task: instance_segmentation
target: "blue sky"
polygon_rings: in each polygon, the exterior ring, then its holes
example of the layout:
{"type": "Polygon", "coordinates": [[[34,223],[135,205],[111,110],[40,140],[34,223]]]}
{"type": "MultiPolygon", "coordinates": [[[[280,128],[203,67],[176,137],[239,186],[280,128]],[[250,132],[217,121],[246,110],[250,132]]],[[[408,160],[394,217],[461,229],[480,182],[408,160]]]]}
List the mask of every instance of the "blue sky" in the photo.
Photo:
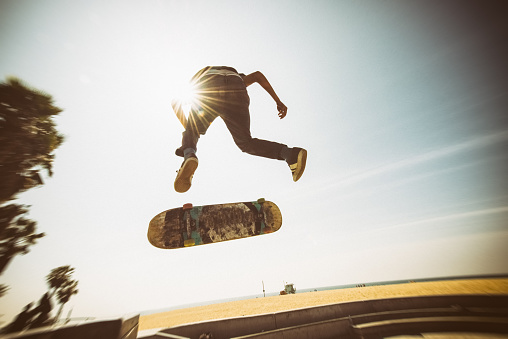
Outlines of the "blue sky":
{"type": "Polygon", "coordinates": [[[491,15],[503,16],[499,9],[455,1],[271,1],[122,1],[0,1],[0,77],[13,75],[51,94],[63,112],[55,121],[67,140],[56,152],[53,175],[43,187],[24,193],[18,201],[30,205],[30,217],[38,222],[38,230],[47,234],[26,256],[16,257],[0,280],[12,288],[0,301],[1,321],[6,321],[46,291],[45,277],[51,269],[63,265],[73,265],[80,292],[66,306],[63,315],[72,309],[72,316],[111,316],[209,300],[262,293],[262,280],[268,293],[281,290],[283,281],[294,282],[297,289],[374,281],[508,272],[508,185],[506,180],[508,135],[505,50],[501,36],[507,28],[491,15]],[[256,84],[249,87],[252,136],[306,148],[309,153],[307,169],[301,180],[294,184],[286,163],[243,154],[234,144],[223,122],[218,118],[198,144],[199,165],[190,192],[178,195],[172,187],[181,159],[173,155],[181,140],[182,127],[171,111],[170,100],[197,70],[207,65],[230,65],[245,73],[262,70],[288,108],[288,117],[279,121],[274,100],[256,84]],[[167,252],[151,246],[145,238],[149,220],[159,212],[191,202],[195,205],[255,200],[262,197],[275,202],[284,214],[281,231],[267,236],[167,252]]]}

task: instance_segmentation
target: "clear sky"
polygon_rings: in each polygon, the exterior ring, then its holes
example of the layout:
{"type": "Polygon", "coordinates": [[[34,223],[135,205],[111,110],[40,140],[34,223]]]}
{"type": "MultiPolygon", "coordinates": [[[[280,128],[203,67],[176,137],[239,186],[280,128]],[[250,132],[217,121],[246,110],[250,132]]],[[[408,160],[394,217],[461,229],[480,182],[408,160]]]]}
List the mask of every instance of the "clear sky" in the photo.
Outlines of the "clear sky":
{"type": "Polygon", "coordinates": [[[45,179],[45,186],[24,193],[17,202],[31,205],[29,217],[38,222],[38,231],[48,234],[26,255],[16,257],[0,279],[11,288],[0,301],[0,321],[8,321],[29,302],[37,301],[47,289],[45,278],[53,267],[73,265],[80,292],[64,308],[63,316],[72,308],[72,316],[111,316],[204,301],[262,293],[262,280],[268,293],[282,290],[283,281],[293,282],[298,289],[376,281],[477,274],[508,273],[508,153],[506,25],[495,20],[507,16],[491,0],[486,7],[462,1],[218,1],[125,1],[0,0],[0,77],[13,75],[52,95],[63,111],[57,119],[57,128],[67,139],[56,152],[53,177],[45,179]],[[230,65],[245,73],[262,70],[288,108],[288,117],[279,121],[274,100],[256,84],[249,86],[252,136],[308,149],[307,169],[299,182],[295,183],[285,162],[250,156],[238,150],[220,118],[198,142],[199,166],[190,191],[182,195],[173,191],[173,182],[182,160],[174,155],[183,129],[171,110],[170,101],[196,71],[207,65],[230,65]],[[149,220],[159,212],[191,202],[196,205],[256,200],[260,196],[277,203],[283,214],[282,230],[272,235],[178,250],[160,250],[150,245],[146,236],[149,220]]]}

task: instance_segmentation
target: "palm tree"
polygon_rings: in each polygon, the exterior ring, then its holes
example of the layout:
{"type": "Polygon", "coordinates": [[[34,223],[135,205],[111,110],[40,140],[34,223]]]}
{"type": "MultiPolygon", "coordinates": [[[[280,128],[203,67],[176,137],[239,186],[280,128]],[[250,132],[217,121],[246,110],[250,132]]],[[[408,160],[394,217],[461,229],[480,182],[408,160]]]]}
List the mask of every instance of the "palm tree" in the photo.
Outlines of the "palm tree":
{"type": "Polygon", "coordinates": [[[55,318],[57,321],[62,311],[64,304],[68,302],[73,295],[78,293],[77,284],[78,286],[78,280],[72,280],[71,276],[74,271],[74,268],[67,266],[62,266],[52,270],[47,276],[46,279],[50,289],[50,296],[52,297],[56,295],[56,299],[60,305],[58,312],[55,318]]]}
{"type": "Polygon", "coordinates": [[[68,302],[73,295],[78,293],[78,291],[77,287],[78,281],[73,281],[73,282],[63,288],[59,289],[57,293],[57,297],[59,304],[60,302],[60,307],[56,316],[56,319],[60,319],[59,318],[63,309],[64,304],[68,302]]]}

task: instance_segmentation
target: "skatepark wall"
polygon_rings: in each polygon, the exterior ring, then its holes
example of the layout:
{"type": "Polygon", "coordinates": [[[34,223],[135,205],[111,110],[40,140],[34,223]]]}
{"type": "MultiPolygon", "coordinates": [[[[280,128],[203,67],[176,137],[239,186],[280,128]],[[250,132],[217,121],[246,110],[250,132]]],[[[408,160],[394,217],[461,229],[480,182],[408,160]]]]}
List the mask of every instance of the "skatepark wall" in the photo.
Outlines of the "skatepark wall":
{"type": "Polygon", "coordinates": [[[276,338],[290,338],[294,339],[307,338],[379,338],[397,335],[416,335],[427,331],[440,332],[468,332],[508,334],[508,295],[448,295],[446,296],[428,296],[382,299],[350,302],[311,307],[254,316],[249,316],[208,321],[171,327],[148,335],[139,334],[138,339],[159,339],[163,338],[196,339],[203,333],[212,333],[214,339],[231,338],[276,338]]]}
{"type": "Polygon", "coordinates": [[[127,315],[121,318],[112,318],[88,321],[74,324],[69,324],[58,326],[53,326],[36,329],[5,335],[0,335],[0,339],[136,339],[138,335],[139,314],[134,315],[127,315]]]}

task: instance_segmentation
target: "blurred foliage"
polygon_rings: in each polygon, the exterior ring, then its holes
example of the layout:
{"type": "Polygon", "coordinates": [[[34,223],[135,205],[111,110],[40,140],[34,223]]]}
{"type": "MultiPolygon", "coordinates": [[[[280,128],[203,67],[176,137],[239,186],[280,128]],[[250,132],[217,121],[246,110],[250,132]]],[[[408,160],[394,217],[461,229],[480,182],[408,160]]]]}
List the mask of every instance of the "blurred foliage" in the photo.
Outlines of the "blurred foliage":
{"type": "Polygon", "coordinates": [[[59,310],[55,318],[58,319],[62,311],[64,304],[68,302],[73,295],[78,293],[77,284],[78,286],[78,280],[72,280],[71,276],[74,271],[74,268],[67,266],[62,266],[52,270],[47,276],[46,280],[50,289],[51,296],[55,296],[60,306],[59,310]]]}
{"type": "Polygon", "coordinates": [[[4,285],[0,285],[0,297],[2,297],[7,291],[9,289],[8,286],[4,285]]]}
{"type": "MultiPolygon", "coordinates": [[[[18,194],[30,188],[43,184],[41,173],[45,171],[50,177],[53,173],[52,168],[54,157],[53,151],[62,144],[64,137],[56,130],[53,118],[63,110],[54,105],[52,97],[44,92],[29,87],[16,78],[12,77],[0,84],[0,275],[5,270],[11,260],[18,254],[22,255],[29,252],[29,247],[35,244],[37,240],[44,236],[44,233],[36,233],[36,222],[24,217],[29,212],[26,206],[6,203],[14,199],[18,194]]],[[[7,291],[7,286],[2,286],[0,296],[7,291]]]]}
{"type": "Polygon", "coordinates": [[[78,281],[71,278],[74,268],[67,266],[61,266],[52,270],[46,277],[46,281],[48,285],[49,289],[40,299],[37,305],[33,306],[36,303],[30,303],[14,318],[12,322],[0,330],[0,335],[5,334],[12,333],[35,328],[54,325],[58,320],[63,309],[64,304],[68,302],[73,295],[78,293],[77,287],[78,281]],[[52,317],[53,304],[52,301],[53,297],[61,305],[56,316],[52,317]]]}
{"type": "Polygon", "coordinates": [[[23,217],[28,211],[23,206],[12,204],[0,207],[0,274],[3,272],[13,257],[19,254],[25,254],[29,252],[29,247],[35,244],[37,240],[43,237],[45,233],[36,233],[36,222],[23,217]]]}
{"type": "Polygon", "coordinates": [[[0,83],[0,203],[13,199],[15,195],[32,187],[42,184],[40,172],[45,169],[50,177],[53,173],[52,166],[54,156],[52,152],[63,143],[64,137],[57,132],[53,118],[63,110],[54,106],[52,97],[38,90],[27,87],[17,78],[8,78],[6,83],[0,83]]]}

